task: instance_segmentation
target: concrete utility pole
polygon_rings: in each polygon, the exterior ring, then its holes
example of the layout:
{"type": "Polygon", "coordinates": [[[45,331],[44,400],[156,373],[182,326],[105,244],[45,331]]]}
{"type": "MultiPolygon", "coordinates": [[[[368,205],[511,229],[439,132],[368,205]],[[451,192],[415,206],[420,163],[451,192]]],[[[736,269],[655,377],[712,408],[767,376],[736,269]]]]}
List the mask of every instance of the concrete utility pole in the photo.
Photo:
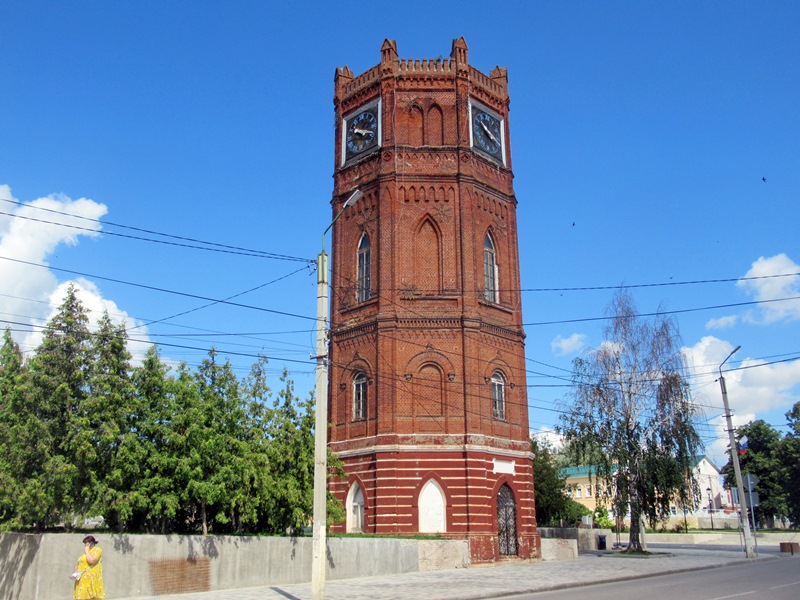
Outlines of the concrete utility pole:
{"type": "Polygon", "coordinates": [[[726,358],[719,367],[719,378],[729,437],[731,461],[733,464],[739,499],[740,509],[740,521],[742,524],[744,535],[745,553],[747,558],[755,558],[755,554],[753,544],[747,513],[747,503],[745,497],[740,466],[738,458],[738,447],[736,442],[735,433],[732,423],[731,413],[729,407],[725,380],[722,374],[722,367],[728,359],[742,347],[738,345],[726,358]]]}
{"type": "Polygon", "coordinates": [[[355,204],[364,194],[357,188],[344,204],[339,212],[322,234],[322,249],[317,258],[318,281],[315,386],[316,409],[315,414],[315,449],[313,503],[312,580],[312,600],[323,600],[325,595],[326,555],[327,487],[328,373],[327,361],[329,262],[325,247],[325,236],[346,208],[355,204]]]}

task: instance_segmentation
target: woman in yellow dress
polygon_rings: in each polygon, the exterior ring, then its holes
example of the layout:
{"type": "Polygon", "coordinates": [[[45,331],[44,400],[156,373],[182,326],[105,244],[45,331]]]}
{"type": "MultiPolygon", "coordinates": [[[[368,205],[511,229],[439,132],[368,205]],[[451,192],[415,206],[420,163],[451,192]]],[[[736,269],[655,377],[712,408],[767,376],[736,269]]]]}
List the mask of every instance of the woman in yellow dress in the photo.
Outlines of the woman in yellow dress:
{"type": "Polygon", "coordinates": [[[102,551],[98,545],[98,540],[90,535],[83,538],[84,552],[77,561],[76,572],[81,574],[76,580],[74,587],[74,600],[101,600],[106,598],[104,588],[102,572],[102,551]]]}

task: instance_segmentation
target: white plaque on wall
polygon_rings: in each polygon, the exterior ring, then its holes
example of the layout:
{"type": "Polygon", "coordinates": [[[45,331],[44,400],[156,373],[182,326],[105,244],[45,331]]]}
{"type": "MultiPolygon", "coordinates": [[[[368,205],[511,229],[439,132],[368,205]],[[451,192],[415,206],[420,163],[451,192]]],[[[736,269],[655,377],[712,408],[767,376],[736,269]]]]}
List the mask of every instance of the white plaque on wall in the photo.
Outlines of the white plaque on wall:
{"type": "Polygon", "coordinates": [[[503,460],[493,459],[494,467],[494,473],[515,474],[515,461],[509,461],[503,460]]]}

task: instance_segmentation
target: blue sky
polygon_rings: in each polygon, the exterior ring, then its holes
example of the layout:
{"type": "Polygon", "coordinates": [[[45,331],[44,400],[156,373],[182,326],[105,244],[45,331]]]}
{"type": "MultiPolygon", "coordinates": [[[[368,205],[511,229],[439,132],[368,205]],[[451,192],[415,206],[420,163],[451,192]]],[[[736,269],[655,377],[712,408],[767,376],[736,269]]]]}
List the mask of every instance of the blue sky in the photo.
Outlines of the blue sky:
{"type": "Polygon", "coordinates": [[[197,363],[212,344],[229,355],[242,376],[258,351],[267,354],[276,373],[286,366],[303,396],[312,386],[316,277],[302,259],[313,260],[330,217],[334,151],[333,74],[345,64],[358,74],[378,63],[383,39],[395,39],[401,58],[449,57],[453,38],[466,37],[471,64],[486,73],[497,65],[508,68],[511,99],[510,128],[518,211],[531,429],[546,432],[557,423],[557,400],[567,395],[571,360],[604,340],[602,318],[616,285],[662,284],[632,289],[639,311],[673,310],[691,360],[693,389],[705,411],[703,434],[713,459],[723,464],[724,438],[716,367],[737,344],[743,347],[729,362],[728,386],[737,424],[759,417],[779,427],[800,393],[800,277],[774,275],[800,273],[799,211],[800,169],[800,5],[794,2],[463,2],[453,5],[411,1],[385,7],[379,3],[155,2],[30,2],[0,5],[0,230],[0,319],[9,322],[26,352],[36,346],[36,330],[51,314],[67,281],[77,279],[91,309],[106,309],[132,327],[135,354],[151,341],[161,342],[164,359],[197,363]],[[221,244],[215,252],[187,247],[202,245],[141,230],[221,244]],[[83,230],[44,223],[65,220],[66,211],[83,230]],[[248,306],[206,304],[250,290],[232,301],[248,306]]]}

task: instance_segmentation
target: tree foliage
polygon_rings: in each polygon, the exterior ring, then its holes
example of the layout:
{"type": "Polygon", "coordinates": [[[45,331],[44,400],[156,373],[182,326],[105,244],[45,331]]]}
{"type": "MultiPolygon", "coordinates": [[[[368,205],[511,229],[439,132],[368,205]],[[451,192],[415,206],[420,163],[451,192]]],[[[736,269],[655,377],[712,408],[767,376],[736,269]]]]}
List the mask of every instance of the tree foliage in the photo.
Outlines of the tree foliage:
{"type": "MultiPolygon", "coordinates": [[[[794,525],[798,523],[797,512],[800,507],[800,503],[793,492],[798,490],[796,486],[800,477],[798,470],[800,455],[796,430],[799,425],[797,418],[800,414],[800,403],[796,403],[792,411],[786,413],[791,432],[784,437],[773,427],[762,420],[756,420],[736,429],[736,435],[739,446],[742,450],[739,459],[742,474],[750,473],[759,480],[755,490],[759,498],[759,506],[755,508],[756,519],[764,527],[773,527],[775,519],[788,516],[794,525]],[[742,443],[746,440],[746,446],[742,443]]],[[[729,460],[722,470],[727,485],[732,488],[736,488],[736,484],[733,466],[729,460]]]]}
{"type": "MultiPolygon", "coordinates": [[[[281,376],[281,389],[274,398],[266,380],[267,359],[262,357],[254,364],[250,376],[241,380],[213,348],[196,369],[182,363],[173,372],[161,359],[155,346],[149,349],[140,365],[132,366],[124,325],[114,325],[107,314],[102,315],[94,332],[90,332],[88,314],[71,285],[60,308],[45,329],[41,345],[27,362],[7,329],[3,335],[0,358],[0,529],[38,530],[80,526],[86,518],[102,516],[107,527],[122,532],[201,533],[282,533],[308,525],[313,513],[314,398],[298,398],[287,372],[281,376]]],[[[342,506],[329,494],[329,516],[339,521],[345,515],[342,506]]],[[[331,456],[332,474],[342,476],[341,463],[331,456]]]]}
{"type": "Polygon", "coordinates": [[[560,470],[555,456],[548,445],[532,437],[531,441],[532,445],[535,488],[535,504],[537,524],[541,526],[558,523],[561,521],[574,522],[573,516],[568,509],[570,499],[566,492],[566,478],[560,475],[560,470]]]}
{"type": "Polygon", "coordinates": [[[701,445],[694,424],[696,413],[684,375],[684,364],[676,324],[661,315],[649,320],[638,315],[630,295],[623,290],[614,296],[609,308],[610,318],[604,343],[585,357],[576,359],[573,366],[573,395],[566,403],[560,429],[571,446],[594,458],[598,476],[612,492],[612,507],[616,515],[630,514],[631,523],[629,551],[641,551],[640,524],[643,517],[654,523],[668,513],[670,503],[692,504],[695,493],[692,483],[692,461],[701,445]]]}
{"type": "Polygon", "coordinates": [[[796,528],[800,523],[800,402],[797,402],[786,415],[789,427],[789,431],[783,441],[779,454],[784,470],[786,479],[784,480],[787,502],[787,516],[796,528]]]}

